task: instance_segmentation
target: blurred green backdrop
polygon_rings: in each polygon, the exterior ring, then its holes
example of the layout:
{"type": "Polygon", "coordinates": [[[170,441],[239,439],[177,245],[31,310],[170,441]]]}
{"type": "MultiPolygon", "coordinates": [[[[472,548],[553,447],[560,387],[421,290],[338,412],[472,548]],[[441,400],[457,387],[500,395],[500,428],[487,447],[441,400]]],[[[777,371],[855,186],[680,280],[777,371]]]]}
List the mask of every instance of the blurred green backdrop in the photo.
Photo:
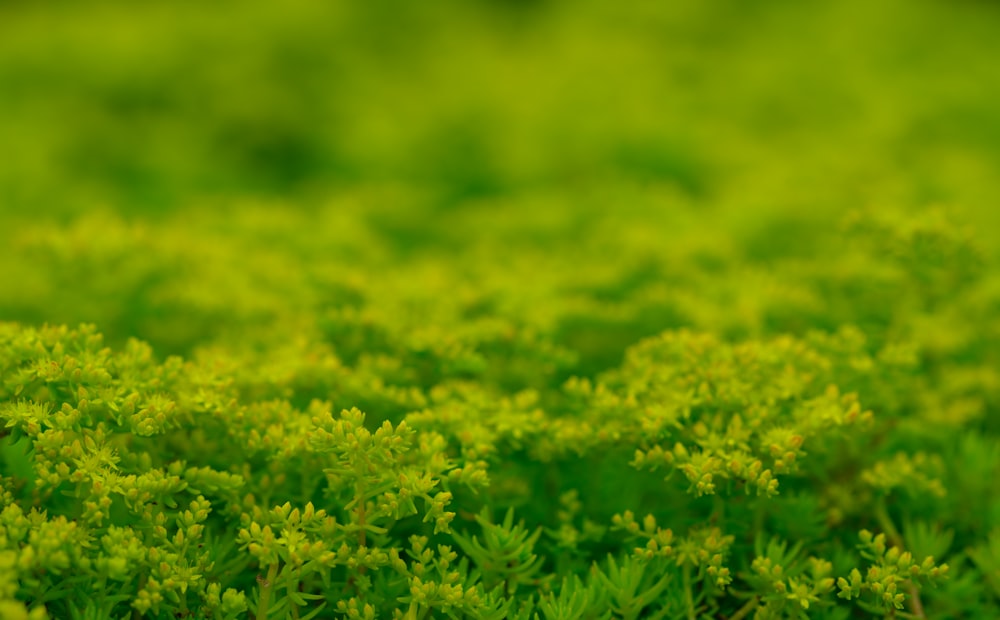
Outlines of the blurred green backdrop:
{"type": "Polygon", "coordinates": [[[845,239],[846,214],[907,223],[941,217],[978,238],[980,255],[992,262],[1000,225],[1000,5],[986,1],[636,2],[525,0],[416,3],[289,0],[285,2],[0,3],[0,317],[33,322],[94,321],[115,342],[138,335],[165,352],[189,353],[202,344],[320,333],[348,360],[397,338],[454,339],[456,323],[490,320],[567,350],[576,371],[606,367],[635,339],[671,326],[692,325],[735,335],[857,323],[878,333],[934,295],[948,297],[955,274],[933,295],[918,288],[927,284],[872,267],[891,244],[875,225],[862,241],[845,239]]]}

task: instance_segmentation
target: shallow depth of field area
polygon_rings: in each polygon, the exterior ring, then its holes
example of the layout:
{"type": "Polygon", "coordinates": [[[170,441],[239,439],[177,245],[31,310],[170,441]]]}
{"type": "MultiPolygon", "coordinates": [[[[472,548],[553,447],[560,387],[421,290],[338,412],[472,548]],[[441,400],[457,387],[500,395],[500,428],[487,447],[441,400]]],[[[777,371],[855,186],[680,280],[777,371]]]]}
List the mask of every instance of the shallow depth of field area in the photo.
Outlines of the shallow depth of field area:
{"type": "Polygon", "coordinates": [[[0,618],[14,620],[399,618],[568,619],[1000,618],[1000,4],[983,0],[887,2],[454,0],[430,3],[318,1],[126,3],[110,0],[90,3],[0,2],[0,618]]]}

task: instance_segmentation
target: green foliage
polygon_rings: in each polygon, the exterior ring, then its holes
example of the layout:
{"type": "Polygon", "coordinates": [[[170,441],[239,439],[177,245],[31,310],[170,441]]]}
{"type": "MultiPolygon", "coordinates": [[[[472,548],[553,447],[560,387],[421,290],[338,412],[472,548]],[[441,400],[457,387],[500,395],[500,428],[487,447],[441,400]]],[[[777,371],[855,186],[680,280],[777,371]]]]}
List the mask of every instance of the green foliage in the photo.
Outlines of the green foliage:
{"type": "MultiPolygon", "coordinates": [[[[609,555],[607,573],[595,567],[595,573],[605,589],[610,600],[610,610],[617,616],[631,620],[640,617],[646,609],[663,597],[664,591],[669,584],[671,575],[665,574],[658,578],[647,569],[647,565],[638,560],[626,556],[620,567],[613,556],[609,555]]],[[[644,614],[648,617],[665,617],[666,609],[654,614],[644,614]]]]}
{"type": "Polygon", "coordinates": [[[934,580],[941,579],[948,573],[948,564],[936,565],[933,557],[927,556],[923,561],[918,563],[910,552],[901,550],[897,545],[887,549],[885,533],[874,536],[868,530],[862,530],[860,534],[862,557],[871,562],[864,576],[857,568],[851,570],[850,578],[838,577],[839,596],[848,600],[861,597],[863,593],[870,593],[872,601],[863,606],[877,614],[892,608],[903,609],[907,596],[902,590],[904,585],[909,587],[913,597],[913,584],[917,579],[934,580]]]}
{"type": "Polygon", "coordinates": [[[533,548],[541,534],[540,529],[532,533],[526,530],[522,524],[513,525],[513,509],[510,508],[501,524],[490,523],[488,512],[478,516],[475,520],[483,527],[483,539],[482,544],[475,535],[471,539],[462,535],[454,534],[453,538],[472,561],[482,574],[484,586],[489,590],[502,585],[505,593],[512,594],[520,583],[538,583],[533,578],[541,566],[538,556],[533,553],[533,548]]]}
{"type": "Polygon", "coordinates": [[[830,562],[812,557],[805,559],[801,558],[802,542],[789,549],[788,542],[773,538],[764,546],[759,535],[755,544],[756,556],[751,565],[751,573],[746,578],[747,582],[753,585],[755,591],[764,593],[760,600],[762,604],[757,610],[755,617],[763,619],[788,617],[807,618],[810,608],[815,605],[830,605],[827,595],[833,590],[834,580],[831,576],[833,566],[830,562]]]}
{"type": "MultiPolygon", "coordinates": [[[[856,326],[732,338],[704,329],[671,329],[631,344],[617,364],[590,376],[560,374],[578,362],[558,336],[559,322],[540,332],[525,315],[506,324],[516,348],[474,335],[458,349],[437,348],[462,332],[435,331],[426,350],[381,326],[381,345],[294,339],[283,344],[231,341],[226,333],[188,357],[158,359],[150,346],[135,340],[109,348],[95,327],[36,327],[0,323],[0,412],[4,429],[0,529],[7,579],[0,593],[11,617],[95,617],[314,618],[505,618],[844,618],[859,614],[985,613],[996,606],[994,537],[984,540],[978,532],[996,527],[998,511],[967,514],[962,505],[980,505],[997,487],[994,479],[965,480],[953,467],[988,473],[996,448],[986,411],[996,399],[989,375],[958,381],[991,357],[961,339],[944,348],[912,331],[911,314],[901,313],[871,337],[856,326]],[[926,409],[959,396],[967,403],[951,414],[926,409]],[[373,406],[376,415],[334,405],[353,401],[373,406]],[[483,364],[449,368],[462,355],[479,356],[483,364]],[[936,515],[951,515],[944,527],[932,526],[936,515]],[[860,529],[859,555],[850,551],[860,529]]],[[[947,302],[977,308],[979,293],[947,302]]]]}
{"type": "Polygon", "coordinates": [[[994,530],[990,534],[986,542],[969,551],[968,554],[982,576],[986,580],[994,595],[1000,596],[1000,530],[994,530]]]}
{"type": "MultiPolygon", "coordinates": [[[[833,564],[820,556],[801,559],[804,546],[822,554],[826,544],[801,539],[791,548],[780,537],[748,549],[724,529],[763,519],[770,503],[782,501],[772,470],[794,482],[828,475],[846,466],[834,443],[870,442],[876,420],[833,386],[813,394],[810,386],[854,381],[857,371],[831,355],[862,355],[839,336],[726,345],[707,336],[672,332],[632,347],[622,365],[594,385],[574,379],[564,389],[574,416],[535,415],[534,428],[518,423],[520,405],[492,412],[493,420],[471,418],[461,427],[442,426],[433,407],[395,425],[386,419],[372,431],[357,408],[332,417],[328,404],[314,400],[304,412],[275,400],[244,403],[233,397],[234,385],[201,364],[150,360],[148,349],[134,342],[120,352],[109,350],[92,327],[34,329],[5,324],[2,331],[7,458],[34,472],[34,478],[7,477],[0,521],[15,582],[7,589],[7,603],[33,601],[32,613],[120,615],[125,608],[154,615],[198,609],[205,617],[234,618],[250,609],[255,617],[318,617],[329,605],[346,617],[373,617],[392,611],[401,617],[503,615],[532,602],[543,617],[682,617],[724,612],[734,582],[750,589],[757,618],[785,617],[832,605],[833,564]],[[582,531],[574,524],[583,508],[578,491],[563,494],[560,529],[532,530],[514,522],[514,508],[497,524],[485,506],[475,518],[482,534],[460,534],[451,527],[456,516],[492,493],[489,472],[505,477],[500,451],[527,450],[558,469],[563,462],[580,463],[619,444],[637,446],[632,466],[680,472],[683,479],[652,484],[674,500],[649,507],[676,512],[687,493],[688,515],[702,514],[716,525],[690,524],[679,538],[651,513],[638,521],[629,510],[612,518],[608,535],[585,520],[582,531]],[[552,555],[580,556],[588,539],[620,549],[580,580],[581,573],[561,573],[559,585],[539,576],[544,566],[573,568],[552,555]],[[186,440],[227,450],[234,456],[226,472],[212,467],[213,451],[187,451],[186,440]],[[747,551],[755,554],[749,572],[734,575],[726,560],[747,551]],[[725,482],[725,499],[700,508],[705,495],[720,495],[715,482],[725,482]],[[676,440],[669,451],[650,443],[657,437],[676,440]],[[313,497],[298,508],[284,498],[313,497]],[[809,437],[826,441],[808,454],[809,437]],[[620,544],[608,537],[618,530],[626,536],[620,544]],[[95,588],[102,596],[75,598],[95,588]]],[[[876,613],[901,608],[925,580],[941,580],[949,568],[887,544],[885,536],[898,537],[880,495],[868,495],[885,534],[861,533],[864,564],[837,578],[840,596],[876,613]]],[[[870,487],[886,494],[900,487],[923,501],[946,493],[938,480],[917,472],[922,453],[904,457],[894,449],[888,461],[873,453],[854,475],[858,503],[870,487]]],[[[906,525],[906,546],[927,555],[947,553],[952,538],[919,523],[906,525]]],[[[969,553],[979,569],[991,575],[988,546],[969,553]]]]}
{"type": "Polygon", "coordinates": [[[0,3],[0,132],[10,156],[0,168],[0,619],[469,619],[487,620],[1000,618],[1000,204],[996,8],[988,3],[655,3],[444,1],[443,7],[321,2],[129,5],[112,0],[93,6],[0,3]]]}

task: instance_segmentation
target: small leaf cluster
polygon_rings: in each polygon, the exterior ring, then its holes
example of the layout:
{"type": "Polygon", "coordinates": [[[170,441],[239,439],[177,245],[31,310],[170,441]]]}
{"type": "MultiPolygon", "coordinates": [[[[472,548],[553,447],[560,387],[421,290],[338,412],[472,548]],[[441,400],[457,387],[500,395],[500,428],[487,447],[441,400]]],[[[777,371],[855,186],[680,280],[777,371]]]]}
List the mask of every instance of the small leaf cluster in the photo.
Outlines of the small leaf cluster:
{"type": "Polygon", "coordinates": [[[920,562],[914,559],[913,555],[897,546],[887,547],[885,534],[874,535],[866,529],[860,532],[860,548],[862,557],[869,562],[869,567],[864,574],[855,567],[847,578],[842,577],[838,578],[839,597],[849,600],[862,598],[863,594],[870,595],[870,600],[862,600],[858,604],[877,613],[895,609],[903,609],[908,596],[904,590],[918,580],[934,581],[945,578],[949,570],[948,564],[937,564],[932,556],[928,556],[920,562]]]}

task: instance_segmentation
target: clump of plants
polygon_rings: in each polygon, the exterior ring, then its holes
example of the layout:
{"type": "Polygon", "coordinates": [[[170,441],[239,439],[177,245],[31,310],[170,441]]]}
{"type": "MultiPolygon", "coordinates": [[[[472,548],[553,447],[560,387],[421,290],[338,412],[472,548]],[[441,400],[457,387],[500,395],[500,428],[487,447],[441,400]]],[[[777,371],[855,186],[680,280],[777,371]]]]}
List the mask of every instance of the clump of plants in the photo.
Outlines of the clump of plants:
{"type": "Polygon", "coordinates": [[[1000,15],[995,4],[850,0],[822,3],[527,1],[143,3],[0,3],[0,425],[0,620],[431,620],[712,620],[1000,618],[1000,187],[1000,81],[995,80],[1000,15]]]}
{"type": "MultiPolygon", "coordinates": [[[[473,318],[425,339],[392,325],[393,317],[342,311],[317,323],[314,340],[293,337],[280,345],[221,340],[188,356],[160,356],[138,339],[108,347],[97,328],[0,323],[0,412],[3,473],[0,500],[0,610],[5,618],[539,618],[719,618],[990,617],[998,611],[997,480],[992,349],[956,333],[949,341],[918,329],[942,313],[969,316],[993,339],[992,319],[979,311],[991,290],[971,242],[935,215],[913,229],[876,217],[847,224],[858,250],[896,234],[891,255],[879,248],[867,259],[900,294],[900,308],[861,307],[834,329],[731,331],[676,327],[637,339],[615,358],[556,321],[547,329],[532,327],[529,315],[510,309],[497,327],[473,318]],[[586,347],[596,372],[578,374],[586,347]]],[[[868,277],[818,261],[787,273],[835,301],[838,288],[854,288],[868,277]]],[[[619,293],[633,305],[643,303],[634,286],[619,293]]]]}

